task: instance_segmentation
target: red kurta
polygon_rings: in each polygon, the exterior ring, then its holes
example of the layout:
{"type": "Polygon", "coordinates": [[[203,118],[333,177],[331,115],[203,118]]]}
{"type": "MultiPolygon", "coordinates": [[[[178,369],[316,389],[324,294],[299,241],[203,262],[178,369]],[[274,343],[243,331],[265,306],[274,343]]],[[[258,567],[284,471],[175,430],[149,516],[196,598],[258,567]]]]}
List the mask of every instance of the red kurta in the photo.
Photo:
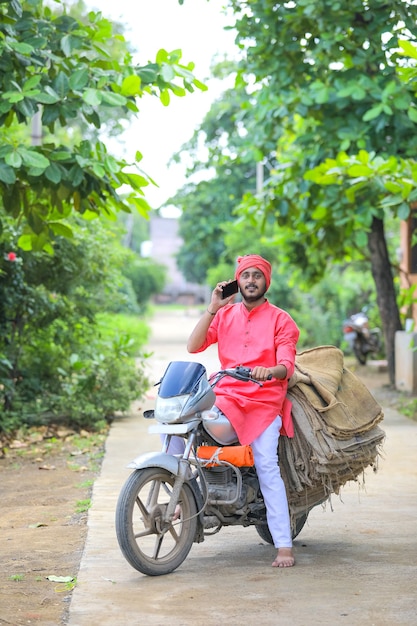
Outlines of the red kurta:
{"type": "Polygon", "coordinates": [[[223,378],[215,387],[216,405],[227,416],[234,428],[242,445],[248,445],[255,439],[271,424],[278,415],[282,415],[283,423],[282,434],[292,437],[294,432],[291,417],[291,405],[286,396],[288,380],[294,372],[294,363],[299,331],[291,315],[266,301],[249,312],[243,303],[229,304],[219,310],[210,325],[205,342],[197,352],[203,351],[210,345],[218,342],[218,354],[222,369],[231,368],[241,365],[251,368],[256,366],[271,367],[282,363],[287,369],[287,379],[283,380],[274,379],[264,382],[262,387],[255,383],[234,380],[230,377],[223,378]]]}

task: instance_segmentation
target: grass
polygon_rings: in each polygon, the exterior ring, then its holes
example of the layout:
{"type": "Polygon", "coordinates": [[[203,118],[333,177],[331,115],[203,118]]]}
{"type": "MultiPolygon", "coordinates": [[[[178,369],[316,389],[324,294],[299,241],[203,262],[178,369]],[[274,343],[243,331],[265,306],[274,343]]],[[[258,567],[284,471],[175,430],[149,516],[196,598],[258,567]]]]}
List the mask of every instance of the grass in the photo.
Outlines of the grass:
{"type": "Polygon", "coordinates": [[[14,581],[15,582],[19,582],[23,580],[24,578],[24,574],[15,574],[10,576],[10,580],[14,581]]]}
{"type": "Polygon", "coordinates": [[[76,513],[83,513],[88,511],[91,507],[91,499],[87,499],[83,500],[77,501],[76,506],[76,513]]]}
{"type": "Polygon", "coordinates": [[[139,354],[143,345],[145,345],[149,337],[149,327],[147,323],[143,318],[136,315],[118,314],[102,313],[97,316],[98,327],[101,334],[107,340],[112,341],[121,336],[128,336],[132,341],[131,349],[133,354],[139,354]]]}
{"type": "Polygon", "coordinates": [[[414,421],[417,421],[417,398],[413,397],[401,397],[398,402],[397,406],[397,410],[404,415],[414,421]]]}

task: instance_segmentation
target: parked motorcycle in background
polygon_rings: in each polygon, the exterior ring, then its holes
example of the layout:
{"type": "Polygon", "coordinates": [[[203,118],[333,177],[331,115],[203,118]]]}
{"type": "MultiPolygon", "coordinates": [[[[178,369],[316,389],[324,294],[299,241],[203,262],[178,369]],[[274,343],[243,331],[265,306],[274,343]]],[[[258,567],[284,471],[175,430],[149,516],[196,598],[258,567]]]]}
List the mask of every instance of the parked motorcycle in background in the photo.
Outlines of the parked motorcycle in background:
{"type": "Polygon", "coordinates": [[[344,337],[351,350],[361,365],[365,365],[369,354],[377,354],[381,349],[381,332],[379,328],[370,328],[369,321],[367,314],[367,309],[365,306],[360,312],[353,314],[343,322],[343,329],[344,337]]]}

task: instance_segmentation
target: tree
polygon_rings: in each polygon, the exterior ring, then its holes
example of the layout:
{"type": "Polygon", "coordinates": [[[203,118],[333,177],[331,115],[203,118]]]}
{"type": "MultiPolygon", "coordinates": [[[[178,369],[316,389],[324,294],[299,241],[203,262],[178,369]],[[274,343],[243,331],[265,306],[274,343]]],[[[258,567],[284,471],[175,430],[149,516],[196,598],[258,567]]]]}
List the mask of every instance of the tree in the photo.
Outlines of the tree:
{"type": "Polygon", "coordinates": [[[158,97],[164,106],[169,104],[171,93],[181,97],[197,88],[206,89],[192,74],[193,64],[182,65],[180,49],[169,53],[161,48],[154,63],[134,65],[129,54],[123,54],[124,48],[120,48],[119,57],[109,54],[106,43],[113,36],[111,23],[98,13],[89,12],[87,24],[65,13],[65,5],[59,0],[55,3],[63,8],[63,13],[57,16],[39,0],[0,0],[0,126],[15,130],[20,125],[29,125],[40,112],[42,126],[52,134],[48,143],[34,146],[16,139],[18,133],[7,134],[0,150],[0,200],[6,213],[17,220],[24,220],[26,228],[18,243],[24,249],[44,249],[52,251],[52,240],[56,235],[71,236],[71,229],[65,220],[73,211],[86,216],[103,214],[109,216],[120,210],[128,211],[137,210],[146,216],[149,208],[142,191],[152,181],[137,168],[142,156],[138,150],[134,164],[112,157],[103,141],[85,139],[73,147],[60,143],[53,133],[75,120],[99,129],[109,113],[118,117],[138,112],[137,99],[147,95],[158,97]],[[131,189],[127,196],[121,193],[122,189],[131,189]]]}
{"type": "Polygon", "coordinates": [[[272,217],[280,228],[275,238],[277,245],[286,247],[291,261],[297,263],[312,281],[323,274],[329,262],[364,256],[370,261],[385,337],[390,380],[395,382],[394,333],[401,328],[394,281],[384,226],[387,216],[408,217],[409,202],[416,198],[414,177],[409,188],[394,191],[387,183],[392,175],[391,168],[369,185],[360,180],[372,160],[375,165],[394,159],[410,159],[415,155],[417,146],[416,122],[417,110],[411,89],[400,80],[396,71],[400,39],[415,40],[415,8],[399,0],[353,0],[347,4],[328,0],[286,2],[249,0],[244,2],[229,0],[236,19],[237,41],[244,55],[236,83],[237,88],[250,92],[250,103],[240,120],[247,132],[246,151],[259,161],[259,152],[275,164],[261,198],[248,195],[242,207],[242,215],[266,222],[272,217]],[[351,178],[347,183],[339,177],[337,185],[322,185],[309,173],[328,159],[339,159],[351,157],[351,178]]]}

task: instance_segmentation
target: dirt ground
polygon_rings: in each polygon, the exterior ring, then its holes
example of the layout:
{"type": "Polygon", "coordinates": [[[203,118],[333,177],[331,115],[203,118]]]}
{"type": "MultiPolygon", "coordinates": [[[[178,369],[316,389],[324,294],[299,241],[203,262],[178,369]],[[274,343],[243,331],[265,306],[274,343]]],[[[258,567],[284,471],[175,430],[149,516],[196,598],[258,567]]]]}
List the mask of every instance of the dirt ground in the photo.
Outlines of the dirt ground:
{"type": "MultiPolygon", "coordinates": [[[[105,435],[92,441],[86,434],[79,436],[59,430],[45,431],[32,436],[32,440],[16,441],[4,449],[0,462],[1,515],[0,519],[1,547],[0,625],[41,624],[45,626],[54,626],[67,623],[68,610],[86,538],[88,507],[92,483],[99,472],[105,435]],[[62,581],[53,579],[49,577],[63,577],[62,581]]],[[[383,406],[396,406],[400,394],[388,387],[387,374],[367,365],[356,372],[383,406]]]]}
{"type": "Polygon", "coordinates": [[[67,608],[76,578],[87,532],[87,520],[89,501],[93,482],[100,470],[102,454],[105,439],[104,435],[91,438],[88,433],[75,434],[60,428],[39,430],[26,437],[9,442],[2,441],[2,456],[0,460],[0,492],[1,496],[0,539],[1,570],[0,579],[0,625],[38,624],[56,626],[65,622],[67,608]],[[62,577],[66,582],[55,581],[47,577],[62,577]]]}

